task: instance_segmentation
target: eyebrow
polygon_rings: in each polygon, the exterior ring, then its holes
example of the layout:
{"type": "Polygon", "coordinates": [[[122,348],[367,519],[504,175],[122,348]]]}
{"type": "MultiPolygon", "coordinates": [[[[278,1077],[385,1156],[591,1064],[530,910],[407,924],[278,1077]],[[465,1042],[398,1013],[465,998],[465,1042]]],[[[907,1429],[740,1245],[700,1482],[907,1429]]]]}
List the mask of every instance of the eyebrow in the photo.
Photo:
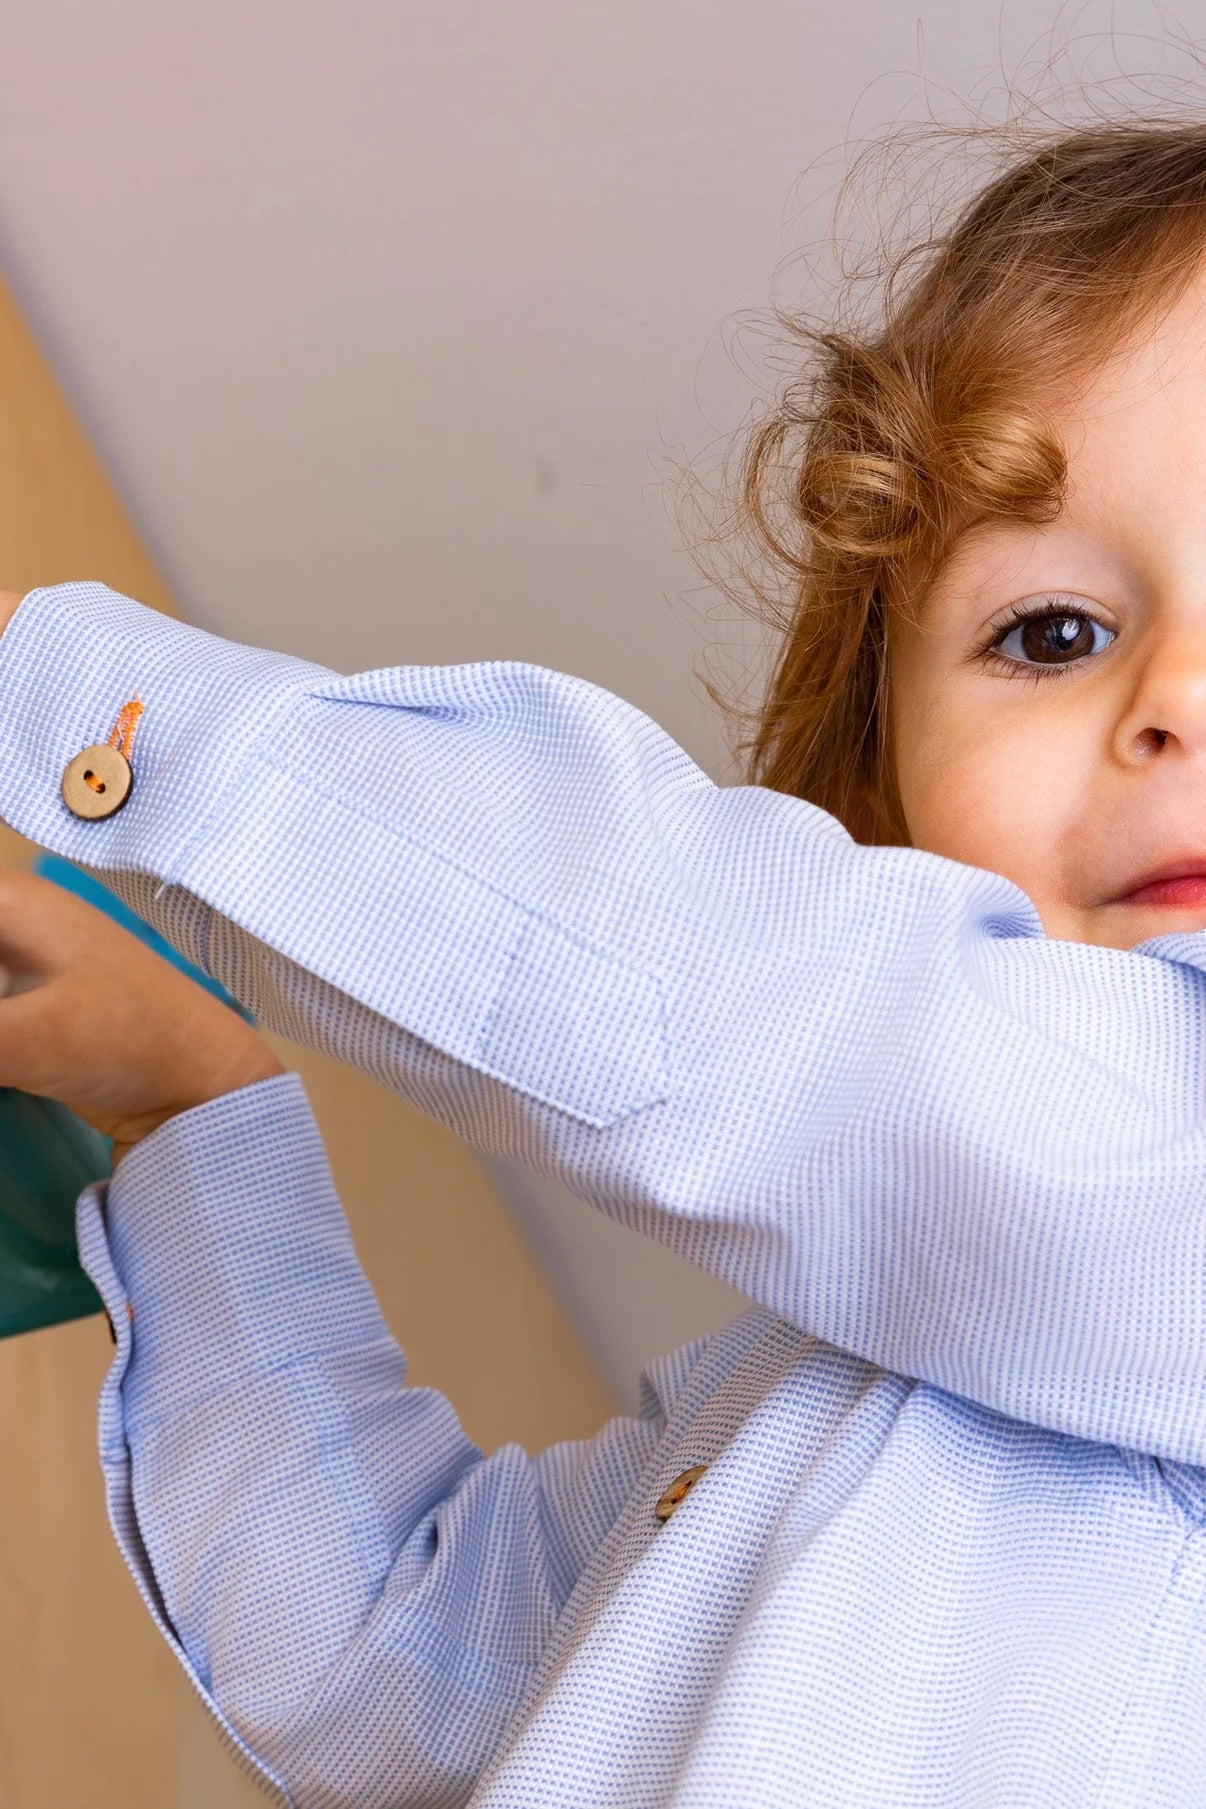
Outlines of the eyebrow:
{"type": "MultiPolygon", "coordinates": [[[[1076,562],[1083,570],[1078,580],[1055,573],[1033,579],[1034,589],[1078,588],[1100,584],[1138,586],[1142,576],[1136,564],[1117,542],[1112,543],[1099,532],[1060,517],[1044,524],[1008,517],[977,524],[958,540],[934,579],[937,584],[951,570],[958,578],[967,567],[996,559],[1006,562],[1025,532],[1030,538],[1026,555],[1019,560],[1018,586],[1029,585],[1023,571],[1031,559],[1076,562]]],[[[994,581],[991,567],[982,574],[986,582],[994,581]]]]}

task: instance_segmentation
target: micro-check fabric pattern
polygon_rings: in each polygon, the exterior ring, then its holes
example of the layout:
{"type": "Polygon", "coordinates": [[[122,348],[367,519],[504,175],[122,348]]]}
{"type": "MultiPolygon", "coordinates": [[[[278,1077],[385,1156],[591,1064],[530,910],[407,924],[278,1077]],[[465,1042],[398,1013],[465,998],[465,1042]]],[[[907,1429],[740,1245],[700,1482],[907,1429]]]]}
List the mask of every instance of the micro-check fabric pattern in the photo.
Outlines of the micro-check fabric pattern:
{"type": "Polygon", "coordinates": [[[755,786],[718,787],[645,715],[595,686],[527,663],[403,666],[349,676],[175,623],[97,583],[31,591],[0,641],[0,812],[18,831],[96,874],[267,1025],[355,1064],[484,1150],[520,1159],[737,1287],[752,1304],[731,1326],[650,1366],[638,1414],[539,1453],[476,1449],[439,1393],[414,1387],[356,1257],[301,1084],[290,1074],[239,1090],[167,1122],[79,1201],[80,1248],[117,1331],[100,1407],[100,1451],[116,1537],[149,1609],[240,1760],[292,1809],[763,1809],[769,1801],[825,1809],[1161,1809],[1206,1803],[1206,936],[1166,936],[1128,953],[1046,939],[1031,901],[1005,879],[910,849],[859,847],[821,810],[755,786]],[[100,822],[74,819],[59,795],[63,767],[141,698],[130,802],[100,822]],[[668,1521],[653,1510],[677,1475],[705,1470],[668,1521]]]}

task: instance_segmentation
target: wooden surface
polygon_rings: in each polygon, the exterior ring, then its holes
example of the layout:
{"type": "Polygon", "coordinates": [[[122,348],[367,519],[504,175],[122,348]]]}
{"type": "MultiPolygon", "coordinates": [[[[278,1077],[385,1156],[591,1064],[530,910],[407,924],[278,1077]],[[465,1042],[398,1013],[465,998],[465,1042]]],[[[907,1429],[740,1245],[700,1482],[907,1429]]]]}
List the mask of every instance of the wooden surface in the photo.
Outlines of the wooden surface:
{"type": "MultiPolygon", "coordinates": [[[[112,1349],[103,1320],[95,1319],[0,1343],[0,1440],[5,1476],[0,1512],[0,1806],[21,1809],[238,1809],[264,1800],[226,1757],[171,1653],[154,1633],[108,1532],[95,1449],[96,1398],[112,1349]]],[[[365,1266],[411,1362],[411,1380],[439,1387],[455,1401],[467,1431],[487,1448],[513,1438],[535,1449],[557,1438],[590,1435],[612,1405],[477,1161],[454,1137],[356,1073],[277,1041],[278,1050],[303,1073],[365,1266]]],[[[162,609],[171,603],[6,294],[0,289],[0,588],[25,589],[69,579],[98,579],[162,609]]],[[[26,863],[34,852],[0,824],[0,859],[26,863]]]]}

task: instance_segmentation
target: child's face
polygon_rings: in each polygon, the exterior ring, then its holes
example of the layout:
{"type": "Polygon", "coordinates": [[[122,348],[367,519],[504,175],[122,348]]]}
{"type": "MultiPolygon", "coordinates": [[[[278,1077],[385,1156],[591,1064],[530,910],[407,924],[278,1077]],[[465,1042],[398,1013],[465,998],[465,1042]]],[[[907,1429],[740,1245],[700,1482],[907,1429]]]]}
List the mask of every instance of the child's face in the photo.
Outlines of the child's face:
{"type": "Polygon", "coordinates": [[[1053,413],[1069,454],[1068,504],[1059,519],[1043,527],[1004,521],[973,531],[957,548],[929,591],[915,626],[894,620],[889,655],[892,748],[906,823],[915,846],[1006,875],[1029,893],[1050,936],[1125,948],[1167,931],[1206,929],[1206,277],[1200,277],[1161,325],[1133,339],[1071,405],[1053,413]]]}

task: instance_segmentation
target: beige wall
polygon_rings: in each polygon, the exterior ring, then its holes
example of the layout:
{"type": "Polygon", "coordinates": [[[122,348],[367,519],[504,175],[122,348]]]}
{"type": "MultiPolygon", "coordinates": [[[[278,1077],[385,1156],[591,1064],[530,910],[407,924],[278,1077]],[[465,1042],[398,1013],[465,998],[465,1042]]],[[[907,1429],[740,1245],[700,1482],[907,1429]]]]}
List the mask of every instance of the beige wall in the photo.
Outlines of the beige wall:
{"type": "MultiPolygon", "coordinates": [[[[108,1533],[95,1454],[95,1403],[112,1349],[102,1319],[0,1343],[0,1446],[5,1470],[0,1509],[0,1799],[5,1809],[221,1809],[262,1799],[224,1757],[175,1661],[153,1632],[108,1533]]],[[[439,1386],[456,1402],[467,1430],[487,1447],[514,1438],[533,1448],[560,1437],[590,1434],[612,1405],[474,1157],[454,1137],[356,1074],[279,1042],[283,1055],[304,1073],[363,1259],[391,1323],[410,1355],[412,1380],[439,1386]]],[[[0,586],[22,589],[70,578],[96,577],[165,610],[171,605],[7,296],[0,290],[0,586]]],[[[0,856],[25,862],[33,850],[0,827],[0,856]]]]}

